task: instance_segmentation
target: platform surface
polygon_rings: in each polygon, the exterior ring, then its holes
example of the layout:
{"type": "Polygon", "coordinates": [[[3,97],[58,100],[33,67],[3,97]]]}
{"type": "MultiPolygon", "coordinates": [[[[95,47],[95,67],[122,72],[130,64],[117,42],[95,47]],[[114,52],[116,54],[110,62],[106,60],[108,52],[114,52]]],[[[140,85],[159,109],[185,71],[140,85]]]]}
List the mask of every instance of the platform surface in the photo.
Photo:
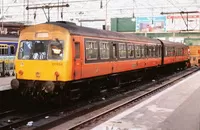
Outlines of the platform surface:
{"type": "Polygon", "coordinates": [[[10,77],[4,77],[0,78],[0,91],[3,91],[11,89],[10,83],[12,79],[16,78],[12,76],[10,77]]]}
{"type": "Polygon", "coordinates": [[[103,123],[93,128],[92,130],[200,130],[200,74],[200,70],[194,74],[190,76],[185,79],[161,92],[139,104],[123,112],[103,123]]]}

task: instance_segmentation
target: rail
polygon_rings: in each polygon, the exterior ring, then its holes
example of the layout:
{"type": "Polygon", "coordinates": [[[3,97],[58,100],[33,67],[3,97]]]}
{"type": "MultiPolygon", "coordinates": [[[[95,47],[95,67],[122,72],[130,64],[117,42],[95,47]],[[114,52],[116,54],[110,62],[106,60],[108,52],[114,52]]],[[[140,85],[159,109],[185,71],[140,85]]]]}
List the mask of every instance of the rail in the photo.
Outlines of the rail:
{"type": "Polygon", "coordinates": [[[123,108],[127,106],[131,103],[140,101],[142,99],[147,96],[152,95],[152,94],[157,92],[163,89],[177,81],[178,81],[187,76],[199,70],[200,69],[197,69],[193,70],[187,73],[175,78],[172,80],[165,83],[154,89],[140,95],[125,102],[114,107],[107,110],[92,117],[72,126],[69,128],[66,129],[71,130],[79,129],[83,128],[88,125],[98,121],[100,119],[113,112],[117,111],[119,109],[123,108]]]}
{"type": "MultiPolygon", "coordinates": [[[[117,100],[116,98],[109,100],[100,102],[96,102],[88,104],[88,101],[86,101],[88,105],[84,103],[77,103],[77,106],[67,107],[50,110],[45,109],[45,111],[40,113],[30,114],[29,113],[26,117],[27,113],[19,112],[17,118],[18,116],[18,119],[14,121],[10,122],[6,124],[0,125],[0,129],[6,130],[7,129],[27,128],[28,129],[48,129],[65,122],[74,120],[75,117],[79,117],[83,116],[85,120],[81,120],[82,122],[77,123],[73,123],[74,125],[71,124],[67,129],[71,130],[84,128],[89,126],[92,124],[96,124],[96,122],[110,114],[110,113],[115,112],[121,109],[122,108],[129,106],[131,104],[138,104],[143,98],[143,100],[162,90],[172,84],[193,73],[199,70],[199,68],[192,68],[194,69],[189,69],[182,73],[177,73],[172,77],[163,78],[166,80],[160,79],[162,80],[156,82],[152,82],[145,87],[144,90],[140,89],[137,92],[142,91],[142,93],[138,93],[141,95],[133,95],[131,92],[130,95],[134,96],[125,101],[121,104],[121,103],[110,108],[95,114],[91,113],[93,112],[100,109],[113,102],[117,100]],[[27,122],[28,122],[30,121],[34,122],[32,126],[26,126],[27,122]],[[88,113],[92,116],[88,118],[84,115],[88,113]],[[153,89],[148,89],[152,86],[155,86],[151,88],[153,89]],[[83,104],[82,107],[81,106],[80,108],[81,104],[83,104]]],[[[6,114],[6,119],[8,118],[7,113],[10,113],[8,112],[4,114],[1,115],[5,116],[6,114]]],[[[4,119],[0,119],[0,123],[4,121],[4,119]]],[[[128,95],[130,94],[123,94],[124,96],[128,95]]],[[[121,99],[125,99],[120,97],[119,97],[121,99]]],[[[134,89],[133,92],[135,91],[134,89]]]]}

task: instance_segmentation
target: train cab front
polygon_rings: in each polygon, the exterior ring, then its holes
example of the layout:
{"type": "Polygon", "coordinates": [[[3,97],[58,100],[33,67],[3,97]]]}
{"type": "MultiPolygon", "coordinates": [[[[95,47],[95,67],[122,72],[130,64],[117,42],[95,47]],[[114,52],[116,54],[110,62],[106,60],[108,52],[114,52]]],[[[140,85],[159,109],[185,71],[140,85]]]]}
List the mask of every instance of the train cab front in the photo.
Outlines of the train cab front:
{"type": "Polygon", "coordinates": [[[32,31],[30,27],[28,30],[24,30],[21,35],[19,39],[20,39],[18,49],[16,56],[15,63],[16,79],[11,80],[11,87],[16,90],[22,86],[28,89],[34,89],[38,91],[44,91],[48,93],[53,92],[55,89],[56,84],[65,82],[69,80],[70,75],[70,61],[68,57],[69,55],[68,47],[69,39],[69,35],[63,32],[60,28],[52,27],[52,25],[39,25],[34,28],[31,28],[35,31],[32,31]],[[43,29],[41,33],[41,28],[43,29]]]}

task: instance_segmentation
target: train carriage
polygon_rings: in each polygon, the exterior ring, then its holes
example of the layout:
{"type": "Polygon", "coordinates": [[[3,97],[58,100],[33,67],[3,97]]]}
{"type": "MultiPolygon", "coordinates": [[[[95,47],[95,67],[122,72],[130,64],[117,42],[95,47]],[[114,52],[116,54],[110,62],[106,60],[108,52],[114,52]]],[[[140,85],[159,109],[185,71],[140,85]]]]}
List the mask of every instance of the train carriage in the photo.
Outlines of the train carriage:
{"type": "Polygon", "coordinates": [[[190,54],[190,62],[192,66],[200,66],[200,45],[195,45],[193,46],[189,46],[190,54]]]}
{"type": "Polygon", "coordinates": [[[17,48],[18,41],[18,37],[6,35],[2,35],[2,37],[0,34],[0,61],[1,65],[0,69],[1,67],[0,73],[1,71],[1,76],[8,75],[6,76],[14,75],[14,70],[13,72],[14,66],[14,60],[17,48]],[[5,67],[6,68],[3,68],[2,63],[4,63],[5,67]],[[9,71],[12,70],[12,72],[9,71]]]}
{"type": "Polygon", "coordinates": [[[183,44],[176,43],[143,37],[130,34],[125,34],[89,28],[77,26],[75,24],[66,22],[59,21],[57,22],[53,22],[30,26],[21,31],[19,39],[19,45],[15,61],[17,77],[10,82],[13,89],[17,89],[23,86],[29,86],[30,89],[36,88],[47,93],[53,93],[56,89],[64,86],[68,83],[76,82],[89,81],[98,77],[104,77],[120,75],[126,72],[131,72],[144,69],[161,67],[170,64],[180,64],[184,66],[188,61],[188,55],[185,50],[189,48],[183,44]]]}

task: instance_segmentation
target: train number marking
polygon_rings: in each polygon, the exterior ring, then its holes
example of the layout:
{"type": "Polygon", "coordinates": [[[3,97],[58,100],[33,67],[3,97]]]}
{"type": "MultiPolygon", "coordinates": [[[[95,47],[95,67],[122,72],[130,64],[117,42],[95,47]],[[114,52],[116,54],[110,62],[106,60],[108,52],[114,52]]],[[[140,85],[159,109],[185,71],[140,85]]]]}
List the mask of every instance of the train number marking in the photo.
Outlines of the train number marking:
{"type": "Polygon", "coordinates": [[[63,63],[52,63],[53,66],[63,66],[63,63]]]}

